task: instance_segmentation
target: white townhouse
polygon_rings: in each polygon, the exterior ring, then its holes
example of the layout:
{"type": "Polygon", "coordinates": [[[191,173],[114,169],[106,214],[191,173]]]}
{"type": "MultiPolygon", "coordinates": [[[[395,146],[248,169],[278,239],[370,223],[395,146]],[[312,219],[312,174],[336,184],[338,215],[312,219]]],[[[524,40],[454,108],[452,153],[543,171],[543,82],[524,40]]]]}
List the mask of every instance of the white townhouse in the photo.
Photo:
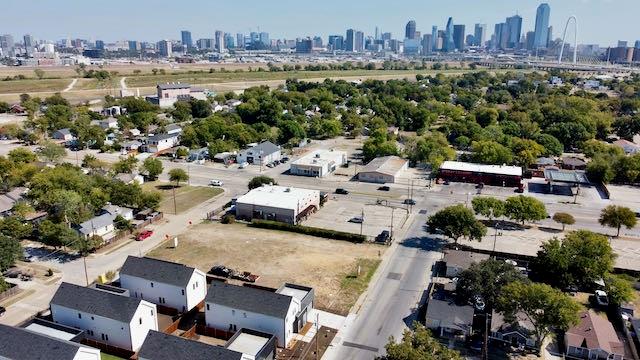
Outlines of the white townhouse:
{"type": "Polygon", "coordinates": [[[129,290],[131,297],[142,299],[164,307],[168,307],[183,313],[191,310],[204,300],[207,292],[206,274],[198,269],[181,264],[145,257],[128,256],[120,271],[120,287],[129,290]]]}
{"type": "Polygon", "coordinates": [[[286,347],[294,336],[294,328],[296,321],[296,316],[301,310],[301,301],[294,297],[266,290],[213,281],[209,289],[205,302],[205,318],[207,327],[235,333],[238,329],[245,328],[255,330],[274,335],[277,339],[277,346],[286,347]]]}
{"type": "Polygon", "coordinates": [[[0,324],[0,359],[16,360],[31,359],[81,360],[101,360],[100,350],[93,348],[74,342],[57,338],[53,335],[46,335],[25,329],[0,324]]]}
{"type": "Polygon", "coordinates": [[[102,289],[85,287],[63,282],[58,289],[50,303],[51,314],[54,322],[84,330],[87,338],[127,350],[137,351],[142,345],[147,334],[151,330],[158,330],[158,322],[156,305],[146,301],[129,297],[125,291],[119,294],[102,289]]]}

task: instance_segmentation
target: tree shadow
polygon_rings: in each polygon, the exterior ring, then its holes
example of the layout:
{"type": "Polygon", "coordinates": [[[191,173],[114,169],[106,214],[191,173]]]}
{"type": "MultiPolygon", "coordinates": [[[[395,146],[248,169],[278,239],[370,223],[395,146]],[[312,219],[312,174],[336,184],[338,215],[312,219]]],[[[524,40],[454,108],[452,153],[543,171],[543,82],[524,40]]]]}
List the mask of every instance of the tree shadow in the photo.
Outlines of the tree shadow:
{"type": "Polygon", "coordinates": [[[160,185],[155,185],[156,189],[161,190],[171,190],[175,188],[179,188],[181,186],[177,186],[174,184],[164,184],[160,185]]]}
{"type": "Polygon", "coordinates": [[[50,261],[52,260],[59,263],[66,263],[77,259],[81,257],[79,254],[72,254],[65,252],[61,250],[53,250],[43,247],[25,247],[24,250],[26,257],[32,260],[41,261],[50,261]]]}
{"type": "Polygon", "coordinates": [[[411,308],[410,310],[410,314],[402,319],[405,324],[408,328],[413,329],[413,323],[417,321],[418,322],[423,323],[426,316],[426,304],[428,303],[429,289],[425,289],[422,293],[419,301],[418,302],[419,305],[411,308]]]}
{"type": "Polygon", "coordinates": [[[547,227],[538,227],[538,229],[544,232],[556,234],[564,232],[560,229],[547,227]]]}
{"type": "Polygon", "coordinates": [[[440,238],[436,237],[426,236],[424,237],[412,237],[403,239],[399,244],[403,246],[409,248],[415,248],[420,249],[426,251],[436,251],[440,249],[448,243],[445,239],[440,238]]]}

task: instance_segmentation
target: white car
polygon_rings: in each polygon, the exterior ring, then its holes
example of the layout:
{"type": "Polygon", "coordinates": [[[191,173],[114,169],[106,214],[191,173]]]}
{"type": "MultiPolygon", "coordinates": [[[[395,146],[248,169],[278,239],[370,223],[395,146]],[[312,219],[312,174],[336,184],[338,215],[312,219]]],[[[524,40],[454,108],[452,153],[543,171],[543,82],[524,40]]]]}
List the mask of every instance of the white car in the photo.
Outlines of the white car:
{"type": "Polygon", "coordinates": [[[600,290],[596,290],[595,293],[595,299],[598,305],[603,306],[608,306],[609,304],[608,294],[604,291],[600,290]]]}
{"type": "Polygon", "coordinates": [[[211,180],[210,183],[210,185],[215,186],[223,186],[223,181],[219,180],[211,180]]]}
{"type": "Polygon", "coordinates": [[[247,167],[249,164],[246,162],[241,163],[239,165],[239,169],[243,169],[247,167]]]}

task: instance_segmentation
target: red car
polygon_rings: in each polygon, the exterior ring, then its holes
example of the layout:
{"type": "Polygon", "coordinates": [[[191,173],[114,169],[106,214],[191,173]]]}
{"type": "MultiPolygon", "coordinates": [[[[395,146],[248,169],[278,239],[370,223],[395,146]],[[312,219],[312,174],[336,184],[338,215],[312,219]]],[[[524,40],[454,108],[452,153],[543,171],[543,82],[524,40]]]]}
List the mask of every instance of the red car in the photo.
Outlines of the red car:
{"type": "Polygon", "coordinates": [[[153,234],[153,231],[149,230],[146,230],[138,234],[137,238],[136,236],[136,241],[141,241],[149,237],[153,234]]]}

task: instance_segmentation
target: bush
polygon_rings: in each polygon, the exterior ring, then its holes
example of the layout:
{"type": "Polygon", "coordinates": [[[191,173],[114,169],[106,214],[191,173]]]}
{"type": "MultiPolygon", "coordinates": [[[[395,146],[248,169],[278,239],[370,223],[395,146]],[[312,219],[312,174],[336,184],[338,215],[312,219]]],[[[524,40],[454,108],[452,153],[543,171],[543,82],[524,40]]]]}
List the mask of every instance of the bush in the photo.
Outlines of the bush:
{"type": "Polygon", "coordinates": [[[231,224],[235,223],[235,216],[231,214],[227,214],[222,217],[220,222],[223,224],[231,224]]]}
{"type": "Polygon", "coordinates": [[[361,243],[366,240],[366,236],[357,234],[326,229],[305,226],[295,225],[274,221],[253,219],[250,226],[261,228],[293,232],[299,233],[307,235],[321,237],[338,240],[343,240],[355,243],[361,243]]]}

